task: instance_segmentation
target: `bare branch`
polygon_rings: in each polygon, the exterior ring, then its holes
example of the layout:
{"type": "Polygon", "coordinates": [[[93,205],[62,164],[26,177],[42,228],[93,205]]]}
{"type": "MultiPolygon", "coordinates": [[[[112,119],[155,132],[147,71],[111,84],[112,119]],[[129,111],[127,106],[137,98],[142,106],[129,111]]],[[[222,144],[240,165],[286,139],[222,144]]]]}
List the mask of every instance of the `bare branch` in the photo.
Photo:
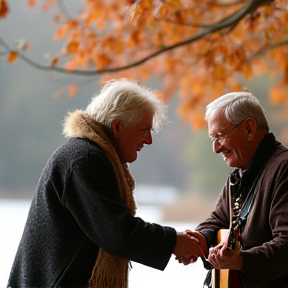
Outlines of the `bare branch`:
{"type": "Polygon", "coordinates": [[[173,24],[182,26],[186,27],[199,28],[204,28],[206,29],[212,26],[213,24],[212,25],[208,24],[196,23],[181,23],[171,19],[168,19],[164,20],[165,22],[173,24]]]}
{"type": "Polygon", "coordinates": [[[63,15],[65,15],[68,19],[72,19],[72,16],[68,14],[70,13],[67,12],[67,9],[64,3],[63,4],[63,0],[57,0],[57,5],[59,8],[59,9],[63,15]]]}
{"type": "Polygon", "coordinates": [[[244,2],[248,2],[246,0],[242,1],[244,0],[236,0],[233,2],[226,3],[222,2],[221,4],[221,1],[219,1],[215,3],[212,3],[215,5],[221,7],[229,7],[234,6],[240,4],[244,2]]]}
{"type": "Polygon", "coordinates": [[[272,50],[279,47],[287,45],[288,47],[288,39],[284,39],[283,41],[269,45],[270,46],[266,46],[261,48],[255,53],[246,61],[247,63],[251,62],[254,58],[258,57],[266,53],[267,51],[272,50]]]}
{"type": "MultiPolygon", "coordinates": [[[[172,19],[166,19],[165,22],[171,23],[177,25],[189,27],[196,28],[210,28],[216,24],[214,22],[214,24],[196,23],[197,22],[191,23],[183,23],[176,21],[172,19]]],[[[242,3],[247,2],[247,0],[236,0],[235,2],[223,3],[222,4],[219,0],[218,2],[213,1],[213,5],[222,7],[224,8],[233,6],[238,5],[242,3]]],[[[177,10],[180,11],[184,11],[182,10],[177,10]]],[[[212,16],[211,18],[213,18],[212,16]]]]}

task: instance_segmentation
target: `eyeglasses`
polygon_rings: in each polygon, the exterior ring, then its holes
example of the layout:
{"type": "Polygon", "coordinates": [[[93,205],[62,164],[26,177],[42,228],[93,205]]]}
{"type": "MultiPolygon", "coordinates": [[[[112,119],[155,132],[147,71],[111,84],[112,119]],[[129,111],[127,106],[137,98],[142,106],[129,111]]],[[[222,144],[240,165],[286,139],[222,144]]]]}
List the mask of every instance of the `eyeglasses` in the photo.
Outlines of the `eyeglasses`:
{"type": "Polygon", "coordinates": [[[226,138],[227,135],[243,123],[246,119],[243,120],[239,123],[234,126],[229,130],[225,133],[219,135],[211,136],[209,137],[212,142],[216,141],[216,140],[220,142],[222,145],[225,142],[226,138]]]}

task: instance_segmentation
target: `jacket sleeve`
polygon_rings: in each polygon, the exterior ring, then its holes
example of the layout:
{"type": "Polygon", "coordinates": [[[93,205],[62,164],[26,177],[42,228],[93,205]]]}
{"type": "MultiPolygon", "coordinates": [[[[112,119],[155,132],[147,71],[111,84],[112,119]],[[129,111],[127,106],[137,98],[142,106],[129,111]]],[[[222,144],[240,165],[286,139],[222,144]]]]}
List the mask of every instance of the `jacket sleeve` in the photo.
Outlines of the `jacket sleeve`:
{"type": "Polygon", "coordinates": [[[217,245],[217,232],[221,229],[228,229],[230,221],[229,215],[229,197],[228,193],[229,189],[228,190],[229,181],[227,180],[216,202],[215,208],[207,219],[196,227],[196,231],[197,231],[204,235],[206,240],[208,249],[213,246],[217,245]]]}
{"type": "Polygon", "coordinates": [[[116,180],[111,166],[108,159],[100,153],[95,155],[87,162],[77,163],[72,170],[66,185],[62,200],[70,211],[80,227],[87,236],[97,245],[106,251],[119,257],[138,262],[151,267],[163,270],[166,266],[176,245],[176,232],[174,228],[159,225],[146,222],[140,218],[132,216],[129,208],[121,203],[118,195],[116,180]]]}
{"type": "Polygon", "coordinates": [[[288,164],[286,159],[275,169],[269,166],[270,174],[273,170],[273,176],[269,175],[271,181],[264,180],[254,204],[252,208],[254,217],[251,218],[244,231],[247,235],[243,234],[243,238],[249,236],[246,242],[248,242],[248,247],[244,247],[242,252],[243,260],[243,269],[245,278],[251,282],[256,282],[268,283],[288,273],[287,258],[288,260],[288,170],[288,164]],[[252,243],[257,241],[260,243],[252,243]],[[257,230],[259,226],[259,231],[257,230]]]}

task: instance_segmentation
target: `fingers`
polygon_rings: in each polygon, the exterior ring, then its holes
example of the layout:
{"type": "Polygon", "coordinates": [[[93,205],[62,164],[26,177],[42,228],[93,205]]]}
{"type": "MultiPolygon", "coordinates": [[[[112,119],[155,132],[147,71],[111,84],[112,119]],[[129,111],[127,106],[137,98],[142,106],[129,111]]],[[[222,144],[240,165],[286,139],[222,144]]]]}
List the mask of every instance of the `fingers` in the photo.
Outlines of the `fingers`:
{"type": "Polygon", "coordinates": [[[184,232],[178,232],[177,235],[177,243],[175,248],[174,253],[176,256],[176,260],[180,263],[185,265],[185,266],[195,262],[197,261],[198,257],[203,255],[203,252],[199,242],[199,240],[191,230],[187,230],[184,232]]]}
{"type": "Polygon", "coordinates": [[[177,257],[174,259],[179,260],[177,261],[181,264],[188,265],[190,263],[190,259],[186,258],[182,256],[181,257],[177,257]]]}
{"type": "MultiPolygon", "coordinates": [[[[211,258],[211,261],[215,261],[215,258],[219,256],[220,254],[221,248],[222,250],[223,245],[221,243],[216,246],[209,249],[208,261],[209,259],[209,262],[211,258]]],[[[222,254],[221,257],[223,256],[222,254]]]]}
{"type": "Polygon", "coordinates": [[[191,263],[195,263],[197,261],[198,257],[196,256],[192,256],[191,259],[191,263]]]}
{"type": "Polygon", "coordinates": [[[219,254],[222,258],[223,257],[225,252],[227,249],[227,245],[224,244],[221,248],[220,246],[219,254]]]}
{"type": "Polygon", "coordinates": [[[220,269],[221,267],[219,262],[221,259],[219,257],[220,248],[216,246],[217,247],[211,248],[209,249],[209,253],[208,258],[209,262],[213,264],[212,265],[217,269],[220,269]]]}
{"type": "Polygon", "coordinates": [[[185,233],[192,237],[192,236],[198,239],[199,239],[200,235],[199,237],[199,234],[202,235],[198,232],[194,232],[188,229],[186,229],[184,233],[185,233]]]}
{"type": "Polygon", "coordinates": [[[195,256],[197,257],[199,256],[203,256],[203,252],[198,239],[193,236],[186,234],[188,233],[182,232],[178,232],[177,235],[177,239],[176,246],[173,252],[177,257],[183,257],[189,259],[190,259],[195,256]]]}
{"type": "Polygon", "coordinates": [[[220,269],[226,269],[241,270],[242,268],[242,254],[240,249],[238,250],[232,251],[226,248],[228,247],[220,244],[215,247],[209,249],[209,253],[208,260],[212,263],[215,268],[220,269]]]}
{"type": "Polygon", "coordinates": [[[209,254],[215,254],[219,253],[219,252],[222,248],[223,246],[224,248],[223,243],[219,243],[217,246],[213,247],[212,246],[209,250],[209,254]]]}
{"type": "Polygon", "coordinates": [[[184,264],[185,266],[191,264],[189,263],[193,263],[196,262],[198,258],[197,256],[193,256],[190,258],[186,258],[182,256],[183,257],[175,257],[175,260],[179,260],[177,261],[181,264],[184,264]]]}
{"type": "Polygon", "coordinates": [[[193,241],[197,242],[198,244],[200,242],[199,239],[191,235],[187,234],[189,238],[193,241]]]}
{"type": "Polygon", "coordinates": [[[186,229],[185,232],[187,234],[191,234],[192,236],[193,233],[194,232],[189,229],[186,229]]]}
{"type": "Polygon", "coordinates": [[[200,244],[203,251],[203,255],[202,256],[206,257],[204,258],[208,257],[208,249],[205,237],[200,233],[198,231],[194,231],[194,232],[188,229],[184,231],[186,232],[186,233],[192,237],[197,238],[200,244]]]}
{"type": "Polygon", "coordinates": [[[182,233],[183,233],[183,234],[188,236],[191,240],[198,242],[200,242],[198,238],[196,233],[191,231],[192,230],[188,230],[188,229],[183,232],[179,232],[182,233]]]}

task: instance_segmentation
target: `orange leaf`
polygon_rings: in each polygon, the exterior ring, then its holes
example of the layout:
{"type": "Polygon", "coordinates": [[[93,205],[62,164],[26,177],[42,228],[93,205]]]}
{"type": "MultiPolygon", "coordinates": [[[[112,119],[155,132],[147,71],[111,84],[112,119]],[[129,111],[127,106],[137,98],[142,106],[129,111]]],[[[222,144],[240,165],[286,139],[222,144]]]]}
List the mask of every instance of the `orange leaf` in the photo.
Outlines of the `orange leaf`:
{"type": "Polygon", "coordinates": [[[22,47],[22,50],[25,51],[30,47],[30,43],[26,41],[25,42],[22,47]]]}
{"type": "Polygon", "coordinates": [[[66,48],[66,53],[69,55],[77,53],[79,50],[79,42],[77,41],[72,41],[70,42],[69,42],[66,48]]]}
{"type": "Polygon", "coordinates": [[[278,105],[287,102],[287,88],[285,86],[279,87],[281,86],[277,86],[272,88],[271,87],[270,93],[271,101],[274,105],[278,105]]]}
{"type": "Polygon", "coordinates": [[[163,44],[163,40],[164,36],[161,30],[160,32],[156,34],[155,45],[157,47],[161,47],[163,44]]]}
{"type": "Polygon", "coordinates": [[[57,98],[59,98],[63,93],[64,95],[65,90],[64,92],[64,88],[60,88],[62,89],[55,91],[52,93],[52,97],[56,99],[57,98]]]}
{"type": "Polygon", "coordinates": [[[172,76],[175,72],[175,62],[171,59],[167,59],[165,65],[166,63],[166,66],[167,72],[172,74],[172,76]]]}
{"type": "Polygon", "coordinates": [[[205,118],[204,116],[204,112],[201,112],[197,111],[193,113],[193,129],[197,131],[198,130],[199,130],[205,126],[206,124],[205,118]]]}
{"type": "Polygon", "coordinates": [[[148,9],[152,7],[153,5],[153,0],[139,0],[141,1],[137,1],[139,5],[137,6],[139,6],[143,9],[148,9]]]}
{"type": "Polygon", "coordinates": [[[224,67],[219,65],[215,66],[214,64],[214,69],[212,73],[212,76],[215,81],[219,80],[221,81],[225,81],[227,77],[226,71],[224,67]]]}
{"type": "Polygon", "coordinates": [[[88,25],[92,23],[93,22],[97,22],[97,20],[101,17],[102,13],[101,14],[101,9],[97,10],[99,9],[95,9],[91,11],[87,11],[87,15],[88,15],[85,20],[85,21],[88,25]]]}
{"type": "Polygon", "coordinates": [[[148,70],[147,69],[142,67],[142,69],[140,69],[140,74],[141,78],[143,81],[147,81],[149,77],[150,74],[148,70]]]}
{"type": "Polygon", "coordinates": [[[7,3],[6,0],[0,0],[0,18],[5,18],[7,15],[9,11],[9,8],[7,3]]]}
{"type": "Polygon", "coordinates": [[[43,10],[46,11],[51,8],[51,7],[54,3],[56,0],[46,0],[46,2],[43,6],[43,10]]]}
{"type": "Polygon", "coordinates": [[[65,67],[67,70],[72,71],[76,69],[77,68],[77,64],[75,60],[73,60],[75,59],[71,60],[67,62],[66,61],[65,67]]]}
{"type": "Polygon", "coordinates": [[[154,14],[161,17],[165,17],[167,14],[167,7],[162,4],[156,8],[154,12],[154,14]]]}
{"type": "Polygon", "coordinates": [[[97,28],[98,26],[99,31],[103,31],[105,29],[106,25],[105,21],[103,20],[99,21],[97,24],[97,28]]]}
{"type": "Polygon", "coordinates": [[[230,89],[232,93],[233,92],[242,91],[243,90],[243,86],[242,85],[238,83],[233,83],[235,84],[231,85],[230,89]]]}
{"type": "Polygon", "coordinates": [[[184,13],[181,11],[177,10],[175,13],[175,18],[178,23],[184,23],[186,20],[185,13],[184,13]]]}
{"type": "Polygon", "coordinates": [[[53,67],[57,65],[59,61],[58,57],[54,57],[51,62],[51,66],[53,66],[53,67]]]}
{"type": "Polygon", "coordinates": [[[54,35],[54,40],[58,40],[64,38],[69,31],[68,27],[69,26],[65,25],[63,26],[56,31],[54,35]]]}
{"type": "Polygon", "coordinates": [[[166,5],[170,6],[171,8],[182,9],[183,7],[182,3],[178,0],[167,0],[165,1],[166,5]]]}
{"type": "Polygon", "coordinates": [[[140,34],[138,30],[134,30],[130,35],[129,43],[133,45],[141,43],[140,42],[140,34]]]}
{"type": "Polygon", "coordinates": [[[78,89],[77,85],[70,85],[68,88],[68,92],[70,97],[72,98],[77,94],[78,90],[78,89]]]}
{"type": "Polygon", "coordinates": [[[8,61],[9,63],[13,63],[17,59],[18,55],[16,51],[11,51],[8,56],[8,61]]]}
{"type": "Polygon", "coordinates": [[[32,7],[36,5],[36,0],[28,0],[28,4],[31,8],[32,7]]]}
{"type": "Polygon", "coordinates": [[[287,62],[284,68],[282,79],[281,78],[280,85],[283,86],[284,86],[288,84],[288,71],[287,62]]]}
{"type": "Polygon", "coordinates": [[[96,63],[97,69],[104,69],[106,67],[110,64],[111,64],[112,61],[113,60],[106,55],[104,54],[96,54],[96,56],[95,54],[93,58],[95,65],[96,63]]]}
{"type": "Polygon", "coordinates": [[[138,21],[141,16],[143,12],[143,10],[141,6],[137,3],[135,3],[135,4],[131,6],[131,8],[129,12],[129,22],[133,23],[134,22],[138,22],[138,21]]]}
{"type": "Polygon", "coordinates": [[[158,91],[154,91],[154,93],[156,96],[156,97],[165,102],[168,102],[165,100],[167,100],[164,93],[162,91],[156,90],[158,91]]]}
{"type": "Polygon", "coordinates": [[[250,66],[247,65],[243,65],[241,70],[246,79],[251,79],[253,75],[253,72],[250,66]]]}

